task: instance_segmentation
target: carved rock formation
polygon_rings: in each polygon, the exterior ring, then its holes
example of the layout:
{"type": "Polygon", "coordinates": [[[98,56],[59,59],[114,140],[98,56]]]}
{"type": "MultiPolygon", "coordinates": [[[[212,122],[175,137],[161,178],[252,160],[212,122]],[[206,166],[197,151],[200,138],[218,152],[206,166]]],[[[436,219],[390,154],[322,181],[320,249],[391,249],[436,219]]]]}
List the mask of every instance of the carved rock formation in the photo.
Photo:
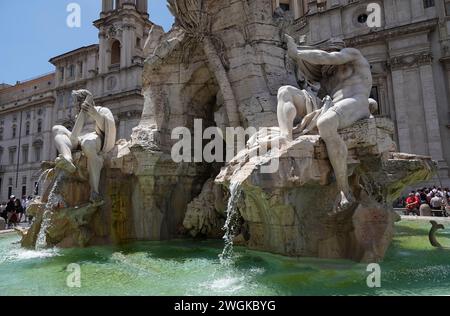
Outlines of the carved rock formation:
{"type": "Polygon", "coordinates": [[[395,147],[391,137],[395,128],[389,120],[381,118],[373,118],[358,122],[351,127],[340,131],[349,149],[349,165],[352,189],[359,204],[357,208],[347,212],[333,213],[337,191],[331,166],[327,158],[326,148],[319,136],[301,136],[281,149],[274,149],[261,157],[249,157],[245,151],[238,156],[242,159],[232,161],[217,178],[216,182],[227,186],[232,182],[240,182],[243,192],[243,200],[239,208],[240,214],[248,227],[248,238],[246,243],[249,248],[292,256],[331,258],[344,258],[359,261],[374,262],[382,260],[392,238],[395,216],[390,203],[406,186],[429,179],[435,170],[434,162],[428,157],[401,154],[392,152],[395,147]],[[261,172],[261,166],[271,163],[275,159],[279,159],[279,170],[271,174],[261,172]]]}
{"type": "Polygon", "coordinates": [[[35,248],[39,234],[45,234],[45,247],[51,247],[56,246],[64,248],[75,247],[85,247],[89,244],[94,235],[94,218],[99,210],[99,205],[95,206],[89,203],[90,189],[87,171],[86,158],[79,152],[74,153],[74,162],[77,167],[77,172],[71,174],[54,168],[54,164],[49,162],[43,163],[43,170],[45,174],[42,185],[42,196],[34,200],[32,204],[27,208],[27,213],[34,218],[33,223],[27,231],[21,231],[23,236],[22,241],[22,246],[28,248],[35,248]],[[44,221],[49,222],[44,226],[44,221]]]}

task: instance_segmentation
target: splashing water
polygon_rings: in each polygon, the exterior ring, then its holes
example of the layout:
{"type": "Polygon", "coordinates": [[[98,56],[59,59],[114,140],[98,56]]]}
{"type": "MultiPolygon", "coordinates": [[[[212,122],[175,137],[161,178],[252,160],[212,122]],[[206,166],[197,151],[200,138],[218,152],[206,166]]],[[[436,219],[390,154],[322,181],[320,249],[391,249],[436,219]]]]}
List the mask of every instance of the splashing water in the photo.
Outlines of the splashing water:
{"type": "Polygon", "coordinates": [[[228,201],[227,209],[226,213],[227,217],[223,230],[226,232],[223,238],[225,242],[225,245],[222,253],[219,257],[222,263],[228,263],[232,258],[234,254],[233,247],[233,240],[235,236],[236,231],[239,218],[239,214],[237,211],[237,203],[241,197],[242,191],[241,184],[238,182],[232,182],[230,185],[230,197],[228,201]]]}
{"type": "Polygon", "coordinates": [[[48,202],[46,203],[40,230],[38,234],[36,242],[36,247],[35,245],[36,250],[40,250],[46,248],[47,244],[46,236],[46,232],[50,225],[51,219],[54,209],[58,207],[62,203],[64,203],[62,197],[57,191],[57,190],[62,179],[64,174],[61,170],[57,175],[54,183],[48,197],[48,202]]]}
{"type": "Polygon", "coordinates": [[[47,180],[48,176],[52,170],[51,169],[47,169],[40,174],[36,183],[34,189],[35,194],[33,195],[37,196],[38,194],[39,188],[42,182],[46,180],[47,180]]]}

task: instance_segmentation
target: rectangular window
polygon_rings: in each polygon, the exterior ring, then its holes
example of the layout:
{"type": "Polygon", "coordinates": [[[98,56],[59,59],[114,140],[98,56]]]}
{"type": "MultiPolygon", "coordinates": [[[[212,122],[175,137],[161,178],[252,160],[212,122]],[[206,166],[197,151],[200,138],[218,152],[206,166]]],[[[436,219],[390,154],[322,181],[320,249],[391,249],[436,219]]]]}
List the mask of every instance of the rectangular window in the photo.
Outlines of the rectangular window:
{"type": "Polygon", "coordinates": [[[428,8],[436,6],[435,5],[435,1],[433,0],[423,0],[424,6],[424,8],[428,8]]]}
{"type": "Polygon", "coordinates": [[[40,147],[35,147],[35,161],[37,162],[41,162],[41,152],[42,148],[40,147]]]}
{"type": "Polygon", "coordinates": [[[446,15],[449,16],[450,16],[450,1],[445,3],[446,15]]]}
{"type": "Polygon", "coordinates": [[[75,66],[73,65],[72,64],[69,68],[69,77],[72,78],[75,76],[75,66]]]}
{"type": "Polygon", "coordinates": [[[23,177],[22,178],[22,185],[26,185],[27,183],[27,177],[25,176],[23,177]]]}
{"type": "Polygon", "coordinates": [[[61,81],[63,81],[65,77],[65,71],[64,67],[61,67],[60,70],[60,77],[61,81]]]}
{"type": "Polygon", "coordinates": [[[22,186],[22,196],[26,196],[27,194],[26,195],[27,191],[27,187],[26,186],[22,186]]]}
{"type": "Polygon", "coordinates": [[[16,151],[15,149],[11,149],[9,152],[9,163],[10,165],[14,165],[15,161],[16,151]]]}
{"type": "Polygon", "coordinates": [[[280,0],[279,3],[279,7],[285,12],[286,12],[290,11],[291,7],[290,9],[290,0],[280,0]]]}
{"type": "Polygon", "coordinates": [[[8,188],[8,200],[9,198],[12,194],[12,188],[10,185],[8,188]]]}
{"type": "Polygon", "coordinates": [[[22,147],[22,160],[23,164],[29,163],[28,162],[28,157],[29,149],[28,145],[22,147]]]}

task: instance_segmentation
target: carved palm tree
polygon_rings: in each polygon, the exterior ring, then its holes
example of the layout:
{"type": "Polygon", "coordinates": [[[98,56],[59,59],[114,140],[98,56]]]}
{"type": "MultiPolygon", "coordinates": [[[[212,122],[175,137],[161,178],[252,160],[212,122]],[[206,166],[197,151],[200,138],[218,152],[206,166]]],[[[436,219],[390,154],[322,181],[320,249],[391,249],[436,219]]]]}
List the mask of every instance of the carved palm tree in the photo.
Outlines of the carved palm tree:
{"type": "Polygon", "coordinates": [[[198,45],[202,45],[203,50],[207,58],[210,69],[214,74],[216,80],[222,93],[227,114],[230,126],[235,127],[240,126],[240,121],[237,103],[228,77],[227,70],[229,66],[225,56],[225,46],[221,39],[211,33],[211,18],[204,9],[204,0],[168,0],[168,8],[175,17],[177,23],[184,31],[187,39],[183,47],[184,62],[198,45]]]}

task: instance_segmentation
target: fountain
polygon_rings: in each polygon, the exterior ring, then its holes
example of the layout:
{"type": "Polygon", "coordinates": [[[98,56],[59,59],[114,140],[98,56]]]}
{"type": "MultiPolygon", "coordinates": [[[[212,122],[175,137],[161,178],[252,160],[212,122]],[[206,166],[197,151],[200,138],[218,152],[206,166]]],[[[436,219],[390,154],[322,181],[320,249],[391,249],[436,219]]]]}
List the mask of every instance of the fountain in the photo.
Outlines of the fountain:
{"type": "MultiPolygon", "coordinates": [[[[224,294],[226,289],[233,288],[231,294],[282,294],[303,293],[304,288],[293,288],[280,281],[280,290],[256,281],[274,265],[279,270],[285,263],[304,271],[311,271],[329,262],[342,268],[349,276],[357,274],[345,259],[360,262],[380,262],[387,257],[388,267],[395,267],[396,260],[402,260],[401,236],[395,236],[396,215],[390,204],[407,187],[431,178],[437,168],[431,158],[397,152],[394,140],[394,124],[389,119],[370,115],[377,102],[368,98],[369,79],[367,62],[357,50],[344,50],[335,40],[320,48],[326,53],[333,50],[348,54],[357,74],[366,73],[363,91],[351,84],[341,89],[366,96],[349,111],[335,106],[341,101],[331,96],[319,96],[309,82],[328,78],[305,62],[296,64],[295,51],[307,60],[311,47],[299,46],[287,35],[290,27],[273,17],[270,0],[232,1],[194,1],[170,0],[169,4],[178,22],[167,34],[155,25],[144,48],[148,56],[144,66],[142,91],[145,101],[141,123],[133,131],[130,141],[116,139],[113,118],[108,109],[95,107],[93,95],[84,89],[75,93],[81,112],[73,131],[55,128],[55,139],[67,138],[78,143],[69,148],[56,141],[60,155],[56,162],[45,162],[41,196],[28,209],[35,218],[32,227],[22,236],[22,246],[33,249],[58,247],[64,253],[85,259],[87,272],[100,271],[98,261],[110,268],[116,281],[130,280],[137,275],[144,275],[154,281],[160,278],[171,281],[160,285],[170,294],[179,293],[181,288],[172,277],[172,271],[187,284],[200,284],[199,293],[224,294]],[[203,120],[202,132],[214,126],[227,135],[226,128],[240,126],[270,129],[266,135],[257,134],[229,161],[208,163],[190,158],[176,164],[171,155],[173,146],[179,140],[172,137],[174,128],[184,127],[194,134],[194,118],[203,120]],[[86,115],[102,117],[106,123],[85,134],[81,133],[86,115]],[[299,69],[305,73],[299,90],[295,72],[299,69]],[[272,172],[264,172],[265,167],[276,162],[279,168],[272,172]],[[217,266],[218,256],[225,262],[233,261],[233,265],[217,266]],[[203,4],[201,11],[190,10],[185,6],[203,4]],[[317,259],[295,263],[288,257],[317,259]],[[102,151],[93,150],[92,143],[104,144],[102,151]],[[253,154],[269,144],[266,155],[253,154]],[[252,262],[257,262],[255,269],[239,268],[252,262]],[[123,264],[132,267],[134,275],[122,270],[123,264]],[[202,278],[203,268],[214,280],[202,278]],[[119,245],[121,251],[111,250],[110,245],[119,245]],[[250,254],[234,257],[233,252],[250,254]],[[289,101],[298,97],[306,102],[289,101]],[[178,238],[184,241],[165,243],[178,238]],[[250,293],[244,287],[256,289],[250,293]]],[[[148,293],[149,284],[142,284],[130,292],[148,293]]],[[[325,72],[332,78],[339,72],[338,64],[325,72]]],[[[368,290],[350,287],[346,293],[353,294],[368,290]]],[[[309,284],[300,274],[294,274],[301,284],[309,284]]],[[[267,278],[287,278],[291,276],[274,274],[267,278]]],[[[111,284],[104,280],[103,289],[109,289],[111,284]]],[[[343,293],[334,288],[330,293],[343,293]]],[[[330,81],[342,83],[345,79],[330,81]]]]}
{"type": "MultiPolygon", "coordinates": [[[[28,247],[80,247],[143,240],[159,241],[189,235],[193,237],[224,238],[225,242],[222,258],[231,258],[234,244],[285,255],[368,261],[382,261],[393,234],[394,213],[389,204],[407,186],[431,178],[435,167],[431,158],[397,153],[393,142],[394,126],[390,119],[371,116],[369,110],[376,108],[376,102],[367,98],[349,110],[336,109],[339,100],[332,97],[320,98],[312,83],[327,80],[321,75],[320,66],[308,61],[313,47],[298,46],[291,37],[281,34],[290,28],[272,16],[269,4],[241,1],[225,7],[213,1],[170,0],[169,6],[179,22],[167,34],[154,26],[144,49],[148,55],[143,72],[143,91],[145,102],[141,123],[134,130],[130,141],[116,140],[114,119],[108,108],[95,107],[94,96],[87,90],[74,91],[74,99],[80,111],[73,132],[57,125],[54,129],[55,142],[60,154],[56,161],[43,164],[46,174],[42,197],[31,206],[35,221],[21,243],[28,247]],[[259,133],[230,161],[209,163],[191,158],[175,164],[170,152],[177,141],[170,132],[180,126],[197,133],[193,118],[202,120],[202,132],[211,127],[219,129],[228,137],[226,128],[241,125],[264,129],[259,133]],[[265,32],[247,32],[245,37],[231,26],[243,29],[252,27],[254,18],[265,32]],[[263,166],[279,162],[279,168],[271,173],[263,172],[263,166]],[[83,130],[90,117],[98,123],[94,130],[83,130]],[[306,103],[294,103],[298,116],[292,110],[291,98],[305,99],[306,103]],[[266,155],[252,155],[269,143],[266,155]],[[211,14],[221,17],[234,16],[226,24],[222,17],[212,21],[211,14]],[[304,119],[292,130],[295,118],[304,119]],[[258,18],[248,13],[262,9],[258,18]],[[102,142],[102,149],[98,153],[96,142],[102,142]],[[337,112],[342,121],[332,121],[337,112]],[[304,86],[297,90],[296,78],[304,86]],[[257,40],[272,38],[270,43],[257,40]],[[223,202],[229,194],[228,207],[223,202]]],[[[357,50],[343,49],[342,42],[334,40],[315,48],[346,53],[355,61],[355,74],[364,74],[359,81],[368,83],[362,88],[349,84],[345,93],[370,94],[371,78],[367,62],[357,50]]],[[[202,144],[195,140],[195,148],[202,144]]]]}

